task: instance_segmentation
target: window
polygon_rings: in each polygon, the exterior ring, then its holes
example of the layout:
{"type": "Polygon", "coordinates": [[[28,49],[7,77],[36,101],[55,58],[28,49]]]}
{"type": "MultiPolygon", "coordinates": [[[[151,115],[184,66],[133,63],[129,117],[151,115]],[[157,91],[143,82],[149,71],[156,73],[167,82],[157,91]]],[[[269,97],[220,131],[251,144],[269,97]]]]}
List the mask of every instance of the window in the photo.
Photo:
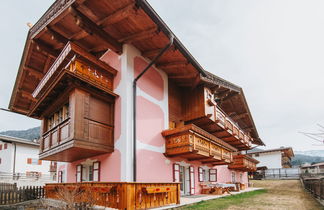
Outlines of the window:
{"type": "Polygon", "coordinates": [[[100,162],[98,161],[96,162],[91,163],[93,164],[83,164],[77,165],[76,170],[76,178],[77,182],[92,181],[100,181],[100,162]]]}
{"type": "Polygon", "coordinates": [[[2,159],[0,157],[0,165],[2,163],[2,159]]]}
{"type": "Polygon", "coordinates": [[[34,158],[27,158],[27,164],[36,165],[42,165],[42,160],[41,160],[34,158]]]}
{"type": "Polygon", "coordinates": [[[210,177],[209,170],[204,169],[200,167],[199,166],[198,171],[199,182],[206,182],[210,181],[210,177]]]}
{"type": "Polygon", "coordinates": [[[209,172],[209,181],[214,182],[218,181],[217,180],[217,169],[210,169],[209,172]]]}
{"type": "Polygon", "coordinates": [[[256,152],[255,157],[259,157],[259,153],[257,153],[256,152]]]}
{"type": "Polygon", "coordinates": [[[69,104],[66,104],[63,106],[57,111],[53,114],[47,118],[47,130],[50,130],[65,120],[69,117],[69,104]]]}
{"type": "Polygon", "coordinates": [[[232,183],[235,183],[236,181],[236,179],[235,172],[232,172],[232,183]]]}
{"type": "Polygon", "coordinates": [[[26,172],[26,177],[31,178],[37,178],[41,177],[41,172],[29,171],[26,172]]]}
{"type": "Polygon", "coordinates": [[[240,173],[240,183],[243,183],[243,175],[244,174],[240,173]]]}
{"type": "Polygon", "coordinates": [[[2,150],[2,143],[0,146],[0,150],[2,150]]]}
{"type": "Polygon", "coordinates": [[[63,183],[64,181],[64,171],[58,171],[58,181],[59,183],[63,183]]]}
{"type": "Polygon", "coordinates": [[[7,143],[4,144],[4,149],[7,149],[7,143]]]}

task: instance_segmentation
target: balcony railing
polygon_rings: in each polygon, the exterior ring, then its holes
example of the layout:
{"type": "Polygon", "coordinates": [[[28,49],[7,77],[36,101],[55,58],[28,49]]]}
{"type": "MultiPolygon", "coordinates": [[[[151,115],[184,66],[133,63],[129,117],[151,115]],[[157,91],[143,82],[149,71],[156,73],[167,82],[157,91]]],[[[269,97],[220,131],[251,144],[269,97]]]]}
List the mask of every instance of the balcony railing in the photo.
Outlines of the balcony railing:
{"type": "Polygon", "coordinates": [[[63,195],[74,195],[74,202],[81,203],[86,203],[118,209],[125,209],[129,210],[136,209],[147,209],[160,207],[172,204],[180,204],[180,183],[142,183],[112,182],[86,182],[84,183],[70,183],[50,184],[46,184],[45,189],[45,197],[48,198],[62,200],[64,201],[68,199],[63,195]]]}
{"type": "Polygon", "coordinates": [[[213,101],[213,95],[208,88],[201,87],[196,89],[189,94],[185,94],[184,97],[185,104],[183,109],[184,121],[188,124],[192,123],[200,127],[210,133],[232,145],[240,150],[247,150],[251,148],[252,142],[253,140],[249,134],[245,131],[213,101]]]}
{"type": "Polygon", "coordinates": [[[257,170],[256,164],[260,162],[248,155],[240,154],[238,155],[234,155],[233,159],[233,163],[231,163],[228,167],[229,169],[233,169],[243,171],[247,171],[252,172],[257,170]]]}
{"type": "Polygon", "coordinates": [[[233,147],[220,139],[199,128],[193,124],[178,128],[167,130],[162,132],[162,134],[166,139],[166,155],[171,157],[176,156],[185,158],[191,160],[197,160],[207,164],[227,164],[232,162],[232,157],[231,153],[237,150],[233,147]]]}

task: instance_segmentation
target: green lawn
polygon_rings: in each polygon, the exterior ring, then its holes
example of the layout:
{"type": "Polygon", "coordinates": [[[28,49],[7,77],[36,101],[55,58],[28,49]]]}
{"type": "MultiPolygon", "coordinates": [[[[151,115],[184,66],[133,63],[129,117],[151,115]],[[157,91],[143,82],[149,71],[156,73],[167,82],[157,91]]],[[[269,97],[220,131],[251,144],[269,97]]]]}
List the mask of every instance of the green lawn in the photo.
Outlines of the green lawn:
{"type": "Polygon", "coordinates": [[[267,192],[267,190],[265,189],[261,189],[259,190],[253,191],[224,197],[212,200],[204,201],[202,201],[196,204],[188,206],[182,207],[179,209],[185,209],[183,210],[190,209],[202,209],[206,210],[211,209],[225,209],[232,205],[240,203],[241,205],[243,202],[247,202],[246,198],[251,198],[267,192]]]}

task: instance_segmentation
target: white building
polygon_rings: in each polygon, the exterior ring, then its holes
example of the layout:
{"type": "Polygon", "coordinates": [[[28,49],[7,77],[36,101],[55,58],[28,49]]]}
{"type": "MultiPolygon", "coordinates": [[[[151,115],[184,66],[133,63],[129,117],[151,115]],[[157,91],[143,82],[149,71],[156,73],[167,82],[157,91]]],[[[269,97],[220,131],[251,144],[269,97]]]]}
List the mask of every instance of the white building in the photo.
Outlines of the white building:
{"type": "Polygon", "coordinates": [[[291,159],[294,155],[293,151],[291,147],[282,147],[280,148],[267,150],[255,151],[248,152],[251,156],[259,161],[259,163],[256,167],[266,167],[270,169],[291,168],[291,159]]]}
{"type": "Polygon", "coordinates": [[[29,179],[44,179],[48,180],[55,176],[56,171],[55,164],[50,161],[39,160],[38,156],[39,152],[39,144],[35,142],[29,140],[18,138],[8,136],[0,135],[0,179],[3,183],[4,180],[10,182],[10,180],[16,181],[22,179],[26,180],[29,179]]]}
{"type": "Polygon", "coordinates": [[[324,172],[324,162],[319,162],[321,163],[317,163],[310,165],[303,165],[301,168],[301,172],[305,174],[323,174],[324,172]]]}

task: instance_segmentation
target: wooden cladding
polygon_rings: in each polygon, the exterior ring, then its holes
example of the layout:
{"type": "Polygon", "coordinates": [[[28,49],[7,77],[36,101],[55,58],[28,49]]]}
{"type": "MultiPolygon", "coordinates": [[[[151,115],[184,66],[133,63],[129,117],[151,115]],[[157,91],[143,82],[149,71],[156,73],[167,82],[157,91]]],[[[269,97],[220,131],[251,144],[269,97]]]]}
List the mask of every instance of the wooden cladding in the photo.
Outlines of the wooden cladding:
{"type": "MultiPolygon", "coordinates": [[[[114,101],[113,97],[103,97],[86,91],[81,89],[75,89],[69,93],[69,117],[55,126],[43,133],[41,140],[40,157],[41,159],[57,161],[64,161],[68,162],[114,151],[114,101]]],[[[45,128],[47,123],[42,123],[45,128]]]]}
{"type": "Polygon", "coordinates": [[[50,184],[46,184],[45,189],[45,197],[48,198],[62,200],[61,192],[66,191],[71,191],[75,190],[80,193],[75,197],[76,202],[87,202],[91,201],[94,205],[104,206],[116,209],[125,209],[129,210],[136,209],[145,209],[161,207],[167,205],[180,203],[180,183],[147,183],[107,182],[87,182],[83,183],[70,183],[50,184]]]}
{"type": "Polygon", "coordinates": [[[252,140],[249,134],[242,129],[227,115],[217,105],[214,99],[214,95],[212,93],[209,89],[202,86],[200,86],[192,91],[184,93],[183,114],[183,118],[186,123],[193,123],[219,138],[223,139],[225,141],[235,147],[241,150],[246,150],[251,148],[251,142],[252,140]]]}
{"type": "Polygon", "coordinates": [[[247,171],[252,172],[257,170],[256,164],[260,162],[253,158],[248,155],[238,154],[240,155],[234,155],[233,159],[233,163],[232,163],[227,167],[230,169],[238,170],[243,171],[247,171]]]}
{"type": "Polygon", "coordinates": [[[167,130],[162,132],[162,134],[166,139],[166,155],[171,157],[176,156],[185,158],[191,160],[198,160],[204,163],[213,164],[227,164],[232,162],[232,157],[231,152],[236,150],[236,149],[219,139],[203,130],[192,124],[179,128],[167,130]]]}

